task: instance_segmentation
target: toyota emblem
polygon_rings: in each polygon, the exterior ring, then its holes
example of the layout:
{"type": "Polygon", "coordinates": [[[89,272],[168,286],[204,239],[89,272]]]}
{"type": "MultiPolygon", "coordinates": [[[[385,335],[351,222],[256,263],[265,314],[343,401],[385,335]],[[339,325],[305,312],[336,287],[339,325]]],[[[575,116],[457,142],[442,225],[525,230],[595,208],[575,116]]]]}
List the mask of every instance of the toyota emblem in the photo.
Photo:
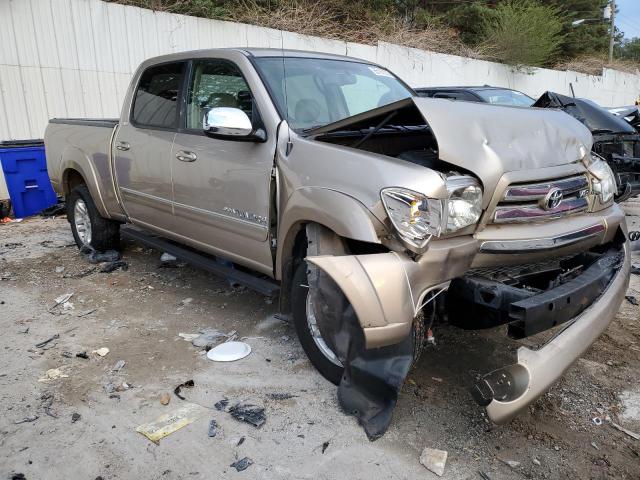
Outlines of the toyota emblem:
{"type": "Polygon", "coordinates": [[[540,205],[543,209],[548,210],[553,210],[559,206],[563,198],[563,193],[559,188],[555,187],[550,190],[541,200],[540,205]]]}

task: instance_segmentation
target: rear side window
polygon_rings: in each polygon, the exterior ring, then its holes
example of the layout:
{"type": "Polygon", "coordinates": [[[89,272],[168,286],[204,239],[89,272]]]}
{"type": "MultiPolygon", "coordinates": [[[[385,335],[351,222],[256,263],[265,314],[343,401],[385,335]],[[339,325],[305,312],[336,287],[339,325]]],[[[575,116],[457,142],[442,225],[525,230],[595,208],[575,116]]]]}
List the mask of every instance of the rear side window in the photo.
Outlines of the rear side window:
{"type": "Polygon", "coordinates": [[[141,78],[136,92],[131,120],[134,125],[163,128],[176,128],[178,121],[179,92],[183,77],[184,67],[184,62],[178,62],[151,67],[144,72],[141,78]]]}

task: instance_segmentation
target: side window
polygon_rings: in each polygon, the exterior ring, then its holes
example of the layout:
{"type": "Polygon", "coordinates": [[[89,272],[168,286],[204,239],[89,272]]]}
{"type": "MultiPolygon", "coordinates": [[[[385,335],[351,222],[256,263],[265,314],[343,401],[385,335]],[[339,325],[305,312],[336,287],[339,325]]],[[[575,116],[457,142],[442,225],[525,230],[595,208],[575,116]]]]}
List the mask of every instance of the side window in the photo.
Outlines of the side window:
{"type": "Polygon", "coordinates": [[[222,60],[196,60],[194,64],[193,72],[187,95],[186,128],[201,130],[204,114],[207,109],[218,107],[233,107],[242,109],[249,117],[253,119],[253,98],[248,86],[239,69],[232,63],[222,60]]]}
{"type": "Polygon", "coordinates": [[[131,121],[136,125],[165,128],[177,128],[178,112],[178,97],[184,69],[184,62],[178,62],[155,66],[148,69],[142,75],[135,97],[131,121]]]}

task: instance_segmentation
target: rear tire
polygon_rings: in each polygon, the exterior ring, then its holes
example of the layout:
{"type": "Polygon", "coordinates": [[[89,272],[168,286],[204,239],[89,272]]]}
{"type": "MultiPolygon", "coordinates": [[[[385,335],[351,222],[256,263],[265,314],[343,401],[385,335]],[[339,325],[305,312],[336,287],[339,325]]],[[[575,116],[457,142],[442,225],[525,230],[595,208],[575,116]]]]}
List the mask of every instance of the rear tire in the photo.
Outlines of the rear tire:
{"type": "Polygon", "coordinates": [[[87,245],[98,251],[102,252],[107,250],[118,249],[120,244],[120,223],[103,217],[99,213],[86,185],[82,184],[75,187],[71,192],[67,200],[67,218],[70,223],[74,239],[79,248],[87,245]]]}

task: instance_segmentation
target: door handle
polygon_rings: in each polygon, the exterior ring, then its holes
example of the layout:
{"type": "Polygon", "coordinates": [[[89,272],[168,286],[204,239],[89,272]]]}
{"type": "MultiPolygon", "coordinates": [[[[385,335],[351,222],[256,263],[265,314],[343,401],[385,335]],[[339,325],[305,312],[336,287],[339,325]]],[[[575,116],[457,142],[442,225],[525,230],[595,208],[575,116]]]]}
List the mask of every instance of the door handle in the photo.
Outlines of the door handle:
{"type": "Polygon", "coordinates": [[[116,143],[116,149],[120,150],[121,151],[128,151],[130,148],[130,143],[121,141],[116,143]]]}
{"type": "Polygon", "coordinates": [[[197,155],[193,152],[187,151],[178,151],[175,156],[179,160],[185,162],[192,162],[196,160],[197,159],[197,155]]]}

